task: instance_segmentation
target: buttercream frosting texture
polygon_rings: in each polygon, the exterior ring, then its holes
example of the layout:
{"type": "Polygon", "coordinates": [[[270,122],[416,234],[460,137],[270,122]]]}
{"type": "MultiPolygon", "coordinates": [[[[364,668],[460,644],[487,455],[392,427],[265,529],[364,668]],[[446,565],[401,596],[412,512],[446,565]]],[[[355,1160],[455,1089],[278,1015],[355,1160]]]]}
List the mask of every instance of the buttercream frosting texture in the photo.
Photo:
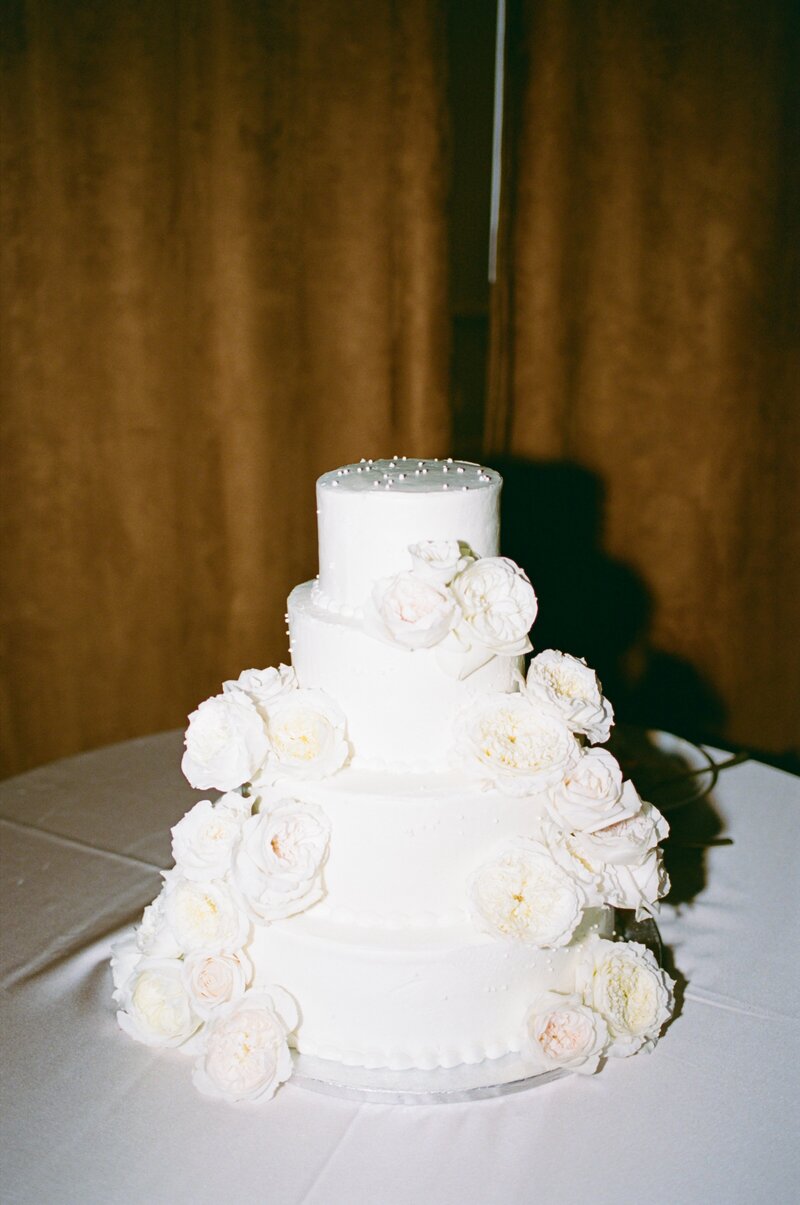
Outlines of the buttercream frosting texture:
{"type": "Polygon", "coordinates": [[[292,1072],[292,1049],[359,1066],[401,1069],[447,1067],[522,1052],[533,1073],[558,1068],[592,1074],[605,1060],[652,1048],[672,1009],[672,983],[645,947],[613,940],[615,907],[650,916],[668,887],[659,845],[669,828],[658,810],[642,798],[605,748],[614,713],[591,666],[559,649],[537,652],[523,673],[539,602],[524,569],[499,553],[499,474],[478,464],[402,457],[358,462],[327,473],[317,482],[320,578],[294,588],[288,601],[291,664],[245,670],[190,714],[182,766],[191,785],[206,794],[172,827],[173,866],[135,931],[113,947],[112,974],[120,1028],[150,1047],[177,1047],[194,1057],[194,1081],[200,1092],[232,1101],[267,1102],[292,1072]]]}

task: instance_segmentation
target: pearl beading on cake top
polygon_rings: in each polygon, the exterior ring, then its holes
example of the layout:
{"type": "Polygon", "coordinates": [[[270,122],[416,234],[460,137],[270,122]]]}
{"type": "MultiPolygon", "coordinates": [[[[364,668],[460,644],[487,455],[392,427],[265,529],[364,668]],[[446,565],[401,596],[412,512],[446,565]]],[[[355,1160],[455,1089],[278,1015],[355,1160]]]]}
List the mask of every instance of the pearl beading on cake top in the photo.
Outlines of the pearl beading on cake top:
{"type": "Polygon", "coordinates": [[[411,568],[408,546],[423,540],[460,540],[469,544],[478,556],[496,556],[499,551],[499,498],[502,481],[499,474],[480,465],[462,461],[397,457],[386,460],[365,460],[326,473],[317,481],[317,507],[319,546],[319,579],[315,591],[315,603],[326,611],[346,617],[358,616],[377,581],[411,568]]]}
{"type": "Polygon", "coordinates": [[[421,489],[428,493],[437,488],[442,490],[455,489],[469,491],[500,480],[495,472],[472,462],[456,461],[452,458],[416,460],[403,456],[385,460],[362,459],[358,464],[349,465],[326,473],[318,480],[321,487],[356,489],[373,488],[391,489],[396,486],[402,489],[421,489]]]}

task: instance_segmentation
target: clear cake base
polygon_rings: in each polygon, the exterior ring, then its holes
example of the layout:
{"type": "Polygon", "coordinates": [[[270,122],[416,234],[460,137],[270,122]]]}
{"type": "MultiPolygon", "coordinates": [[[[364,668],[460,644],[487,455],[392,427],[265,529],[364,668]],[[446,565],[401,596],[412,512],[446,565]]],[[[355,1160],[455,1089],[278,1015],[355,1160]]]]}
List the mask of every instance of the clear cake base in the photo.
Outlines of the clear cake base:
{"type": "MultiPolygon", "coordinates": [[[[293,1051],[294,1069],[291,1083],[306,1090],[365,1103],[391,1105],[424,1105],[460,1103],[512,1094],[545,1085],[570,1073],[561,1069],[544,1071],[517,1053],[472,1064],[462,1064],[451,1068],[415,1069],[400,1071],[384,1068],[374,1069],[348,1065],[293,1051]]],[[[637,922],[631,913],[619,911],[614,915],[617,937],[630,941],[636,941],[648,947],[662,965],[662,945],[656,922],[649,918],[637,922]]]]}
{"type": "Polygon", "coordinates": [[[369,1069],[345,1065],[295,1052],[292,1084],[311,1091],[365,1103],[394,1105],[437,1104],[457,1103],[510,1094],[542,1085],[568,1074],[560,1069],[543,1072],[526,1061],[517,1053],[471,1065],[425,1070],[394,1071],[389,1069],[369,1069]]]}

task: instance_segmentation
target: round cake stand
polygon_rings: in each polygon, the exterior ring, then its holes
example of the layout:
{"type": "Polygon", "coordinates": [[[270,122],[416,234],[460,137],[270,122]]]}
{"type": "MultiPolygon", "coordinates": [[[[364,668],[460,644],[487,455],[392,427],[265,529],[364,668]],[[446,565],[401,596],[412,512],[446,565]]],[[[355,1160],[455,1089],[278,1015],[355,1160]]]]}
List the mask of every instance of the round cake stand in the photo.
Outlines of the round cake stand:
{"type": "MultiPolygon", "coordinates": [[[[452,1068],[416,1069],[397,1071],[385,1068],[371,1069],[347,1065],[293,1051],[294,1067],[291,1083],[307,1090],[364,1103],[398,1105],[458,1103],[508,1095],[541,1086],[570,1073],[562,1069],[543,1071],[520,1054],[509,1054],[497,1059],[488,1059],[475,1065],[462,1064],[452,1068]]],[[[636,922],[631,913],[616,912],[615,930],[618,937],[646,944],[661,964],[661,938],[655,923],[651,918],[636,922]]]]}
{"type": "Polygon", "coordinates": [[[295,1067],[291,1083],[311,1091],[371,1104],[406,1105],[455,1103],[505,1095],[532,1088],[567,1074],[559,1069],[542,1073],[540,1068],[534,1068],[519,1055],[512,1054],[473,1065],[464,1064],[451,1068],[396,1071],[384,1068],[374,1069],[346,1065],[300,1053],[294,1053],[295,1067]]]}

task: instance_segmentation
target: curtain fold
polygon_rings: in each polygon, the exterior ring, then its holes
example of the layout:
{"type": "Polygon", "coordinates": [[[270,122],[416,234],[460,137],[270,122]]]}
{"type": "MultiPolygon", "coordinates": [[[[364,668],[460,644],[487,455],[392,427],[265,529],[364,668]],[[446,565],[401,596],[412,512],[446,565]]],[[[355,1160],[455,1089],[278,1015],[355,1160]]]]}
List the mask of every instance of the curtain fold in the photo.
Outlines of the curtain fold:
{"type": "Polygon", "coordinates": [[[323,470],[364,455],[447,454],[449,441],[446,200],[448,185],[445,49],[441,8],[432,0],[317,0],[311,9],[287,0],[227,0],[190,6],[175,0],[11,0],[3,6],[4,492],[0,537],[4,576],[3,771],[8,772],[123,737],[182,724],[188,710],[245,666],[275,663],[287,654],[283,617],[288,589],[316,572],[314,479],[323,470]]]}
{"type": "MultiPolygon", "coordinates": [[[[642,0],[515,0],[510,4],[507,186],[502,270],[494,301],[486,456],[511,455],[518,473],[549,461],[553,503],[545,522],[556,526],[564,547],[589,552],[585,566],[615,568],[604,577],[568,578],[582,594],[583,623],[573,615],[570,635],[583,640],[634,711],[664,725],[777,751],[796,744],[800,730],[800,675],[798,506],[797,283],[800,201],[797,155],[790,150],[798,119],[798,11],[785,0],[714,0],[700,5],[642,0]],[[612,591],[599,626],[591,620],[600,581],[612,591]],[[603,514],[582,513],[577,503],[591,494],[603,514]],[[598,520],[603,526],[596,545],[580,532],[598,520]]],[[[554,639],[564,630],[542,599],[541,617],[554,639]]]]}

